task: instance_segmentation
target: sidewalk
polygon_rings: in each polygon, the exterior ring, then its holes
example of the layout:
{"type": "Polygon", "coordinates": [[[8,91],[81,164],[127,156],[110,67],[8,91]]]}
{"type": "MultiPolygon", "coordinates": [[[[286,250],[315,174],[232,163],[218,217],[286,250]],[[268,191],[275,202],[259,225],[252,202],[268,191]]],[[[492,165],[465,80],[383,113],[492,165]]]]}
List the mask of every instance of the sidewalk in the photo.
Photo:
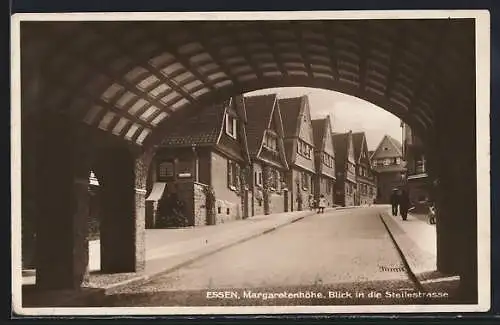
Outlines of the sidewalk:
{"type": "Polygon", "coordinates": [[[412,272],[416,275],[427,272],[432,272],[436,270],[437,253],[436,250],[436,227],[426,222],[425,215],[409,214],[407,220],[403,221],[400,215],[393,217],[389,207],[382,215],[382,219],[391,233],[399,248],[405,257],[412,272]]]}
{"type": "Polygon", "coordinates": [[[381,217],[409,266],[411,272],[424,289],[430,289],[445,282],[452,282],[457,283],[460,278],[447,276],[442,274],[437,271],[437,241],[436,226],[429,223],[426,214],[416,214],[409,213],[406,221],[402,220],[401,216],[392,216],[390,207],[389,207],[381,213],[381,217]]]}
{"type": "MultiPolygon", "coordinates": [[[[143,272],[135,273],[103,274],[99,272],[100,266],[100,248],[98,240],[89,243],[89,269],[90,273],[88,282],[83,285],[84,290],[101,289],[93,291],[100,294],[112,292],[130,284],[136,285],[146,281],[154,276],[165,272],[172,271],[198,259],[215,253],[223,249],[267,233],[311,215],[315,214],[315,211],[300,211],[251,217],[247,219],[234,221],[213,226],[205,226],[176,229],[147,229],[146,234],[146,266],[143,272]]],[[[33,271],[23,271],[23,287],[32,286],[35,282],[35,276],[33,271]]],[[[73,303],[74,299],[64,297],[66,301],[73,303]]],[[[22,290],[29,294],[32,290],[22,290]]]]}

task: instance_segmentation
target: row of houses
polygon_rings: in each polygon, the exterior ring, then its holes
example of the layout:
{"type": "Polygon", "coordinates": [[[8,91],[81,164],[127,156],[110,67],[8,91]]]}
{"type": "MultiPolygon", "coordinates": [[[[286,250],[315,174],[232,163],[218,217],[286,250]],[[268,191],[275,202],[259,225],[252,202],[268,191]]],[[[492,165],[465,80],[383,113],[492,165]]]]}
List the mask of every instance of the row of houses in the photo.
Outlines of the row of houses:
{"type": "Polygon", "coordinates": [[[311,198],[317,199],[323,194],[329,206],[339,205],[344,206],[368,204],[374,203],[377,195],[376,178],[371,165],[365,134],[361,132],[333,133],[330,116],[318,119],[311,119],[309,97],[279,98],[274,94],[256,96],[236,96],[222,103],[205,108],[173,129],[167,134],[158,150],[149,176],[147,204],[147,227],[212,225],[253,216],[308,209],[311,198]]]}

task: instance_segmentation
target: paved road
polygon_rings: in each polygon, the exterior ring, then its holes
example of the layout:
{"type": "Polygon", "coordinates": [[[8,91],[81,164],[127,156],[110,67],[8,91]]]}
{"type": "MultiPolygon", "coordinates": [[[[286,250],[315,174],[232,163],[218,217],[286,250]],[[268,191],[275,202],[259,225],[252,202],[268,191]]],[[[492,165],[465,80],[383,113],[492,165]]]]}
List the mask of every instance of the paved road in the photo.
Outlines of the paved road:
{"type": "Polygon", "coordinates": [[[311,216],[277,230],[211,255],[170,273],[159,276],[144,284],[123,289],[109,296],[101,304],[108,306],[192,306],[215,305],[349,304],[394,304],[416,302],[415,297],[404,297],[404,290],[416,290],[407,273],[395,247],[378,214],[380,207],[365,207],[339,210],[311,216]],[[356,292],[360,292],[365,295],[356,297],[356,292]]]}

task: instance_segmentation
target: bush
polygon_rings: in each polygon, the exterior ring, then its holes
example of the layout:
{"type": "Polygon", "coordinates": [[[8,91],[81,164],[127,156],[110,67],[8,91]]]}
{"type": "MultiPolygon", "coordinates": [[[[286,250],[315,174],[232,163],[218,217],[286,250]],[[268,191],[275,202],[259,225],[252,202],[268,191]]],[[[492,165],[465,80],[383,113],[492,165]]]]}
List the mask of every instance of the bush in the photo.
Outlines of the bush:
{"type": "Polygon", "coordinates": [[[206,223],[209,224],[214,223],[215,225],[216,209],[215,204],[216,199],[214,190],[212,186],[205,186],[204,189],[205,194],[206,198],[206,208],[207,218],[206,223]]]}

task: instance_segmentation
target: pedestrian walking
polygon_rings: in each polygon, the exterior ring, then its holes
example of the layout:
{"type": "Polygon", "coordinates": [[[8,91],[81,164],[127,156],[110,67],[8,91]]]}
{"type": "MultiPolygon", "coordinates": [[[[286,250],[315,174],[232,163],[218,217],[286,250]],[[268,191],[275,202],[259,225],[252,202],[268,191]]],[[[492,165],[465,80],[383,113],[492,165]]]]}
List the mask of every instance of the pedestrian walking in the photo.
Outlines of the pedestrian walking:
{"type": "Polygon", "coordinates": [[[323,194],[321,194],[319,199],[318,206],[318,213],[324,213],[324,209],[326,208],[327,203],[325,198],[323,194]]]}
{"type": "Polygon", "coordinates": [[[398,189],[394,188],[396,189],[393,189],[390,197],[390,201],[392,208],[392,214],[393,216],[397,216],[398,215],[398,211],[399,199],[398,189]]]}
{"type": "Polygon", "coordinates": [[[400,213],[403,220],[407,220],[407,217],[408,211],[410,207],[410,202],[408,193],[406,189],[403,189],[399,198],[399,201],[400,213]]]}

